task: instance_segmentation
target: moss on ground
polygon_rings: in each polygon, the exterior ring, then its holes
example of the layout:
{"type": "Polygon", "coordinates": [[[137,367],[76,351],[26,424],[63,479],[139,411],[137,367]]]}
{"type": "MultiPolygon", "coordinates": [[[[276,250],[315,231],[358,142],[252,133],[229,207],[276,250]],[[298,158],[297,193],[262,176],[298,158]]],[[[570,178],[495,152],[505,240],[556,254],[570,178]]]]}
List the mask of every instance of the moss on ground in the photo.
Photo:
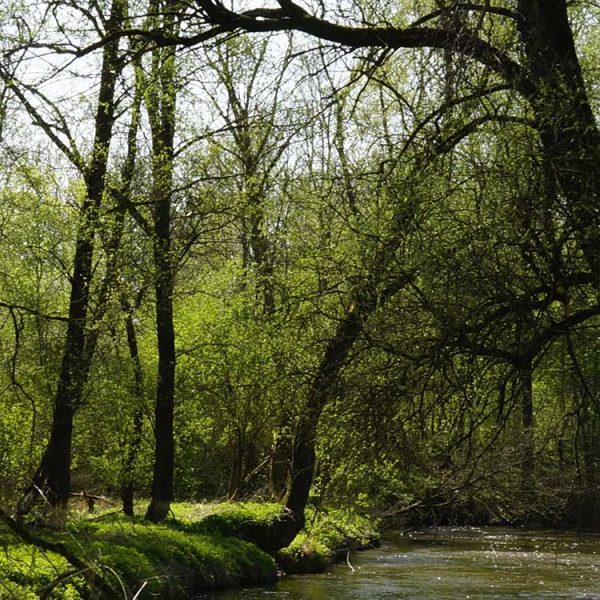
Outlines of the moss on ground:
{"type": "MultiPolygon", "coordinates": [[[[63,543],[83,559],[96,565],[124,598],[131,598],[144,586],[138,598],[187,598],[199,590],[240,585],[254,585],[273,581],[278,574],[274,558],[252,545],[231,535],[226,521],[216,526],[210,520],[204,525],[191,519],[173,520],[163,525],[148,524],[142,520],[113,515],[99,521],[85,520],[72,520],[64,532],[37,531],[45,538],[63,543]]],[[[73,570],[63,557],[27,546],[6,535],[1,538],[0,557],[0,600],[38,598],[39,593],[66,574],[65,582],[55,586],[47,597],[52,600],[76,600],[85,598],[90,594],[83,576],[67,576],[73,570]]],[[[244,514],[249,518],[252,508],[246,508],[244,514]]],[[[232,521],[232,528],[239,518],[240,511],[232,521]]],[[[263,511],[256,511],[259,518],[263,511]]]]}
{"type": "Polygon", "coordinates": [[[315,572],[321,572],[330,567],[335,561],[346,557],[349,552],[365,549],[379,545],[379,523],[371,518],[360,515],[349,509],[325,509],[320,511],[307,511],[307,524],[305,528],[288,547],[283,549],[277,553],[276,558],[280,567],[285,573],[292,574],[315,572]]]}
{"type": "MultiPolygon", "coordinates": [[[[217,505],[174,504],[173,509],[175,518],[162,525],[149,524],[140,518],[129,518],[115,514],[104,515],[99,519],[73,518],[64,532],[37,531],[38,535],[64,544],[82,558],[95,565],[122,595],[123,599],[132,598],[143,588],[137,598],[187,598],[200,590],[241,585],[253,585],[273,581],[277,575],[277,566],[273,557],[240,538],[251,539],[254,530],[278,517],[282,508],[278,504],[246,503],[226,503],[217,505]]],[[[8,533],[0,531],[0,600],[27,600],[37,598],[42,590],[49,600],[76,600],[89,598],[89,590],[84,576],[77,572],[60,556],[22,544],[8,533]]],[[[358,548],[372,542],[378,536],[372,522],[349,511],[332,510],[308,513],[307,530],[302,532],[290,547],[277,554],[277,560],[284,571],[293,573],[323,570],[332,562],[340,548],[358,548]]]]}

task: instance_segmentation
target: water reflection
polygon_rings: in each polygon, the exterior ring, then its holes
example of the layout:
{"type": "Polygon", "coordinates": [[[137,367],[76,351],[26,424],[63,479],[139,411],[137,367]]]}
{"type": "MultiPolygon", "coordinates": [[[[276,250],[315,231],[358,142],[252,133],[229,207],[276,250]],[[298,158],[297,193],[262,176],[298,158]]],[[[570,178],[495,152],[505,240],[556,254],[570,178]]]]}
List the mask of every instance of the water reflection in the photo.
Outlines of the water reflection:
{"type": "Polygon", "coordinates": [[[229,591],[221,594],[199,596],[197,600],[335,600],[350,599],[389,600],[393,599],[454,600],[463,599],[482,600],[600,600],[600,535],[580,535],[538,531],[495,529],[455,528],[437,528],[413,533],[407,536],[390,535],[380,549],[352,555],[353,572],[344,564],[334,567],[331,573],[283,578],[274,588],[229,591]]]}

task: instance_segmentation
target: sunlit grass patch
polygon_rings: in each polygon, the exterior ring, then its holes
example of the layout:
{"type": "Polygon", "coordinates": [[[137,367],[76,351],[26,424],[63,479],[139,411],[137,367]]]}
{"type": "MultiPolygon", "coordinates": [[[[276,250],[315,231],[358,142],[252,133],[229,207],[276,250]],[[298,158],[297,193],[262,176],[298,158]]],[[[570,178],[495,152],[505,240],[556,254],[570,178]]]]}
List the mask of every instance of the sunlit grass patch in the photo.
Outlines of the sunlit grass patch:
{"type": "Polygon", "coordinates": [[[331,509],[316,511],[310,508],[307,512],[307,524],[290,545],[277,553],[277,560],[283,570],[288,573],[317,572],[326,570],[336,559],[351,551],[366,548],[376,543],[379,537],[378,522],[348,509],[331,509]]]}

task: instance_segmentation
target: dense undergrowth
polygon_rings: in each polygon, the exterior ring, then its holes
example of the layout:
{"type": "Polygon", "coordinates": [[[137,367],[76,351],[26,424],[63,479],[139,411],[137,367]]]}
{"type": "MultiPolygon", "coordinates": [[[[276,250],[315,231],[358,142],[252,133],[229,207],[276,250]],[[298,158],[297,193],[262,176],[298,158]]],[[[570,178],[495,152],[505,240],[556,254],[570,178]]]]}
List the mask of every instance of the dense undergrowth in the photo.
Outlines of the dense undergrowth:
{"type": "MultiPolygon", "coordinates": [[[[368,545],[376,539],[377,532],[372,522],[347,510],[309,511],[306,528],[291,545],[274,557],[262,551],[248,540],[260,526],[279,516],[280,506],[275,504],[241,503],[213,505],[174,504],[173,518],[163,525],[148,524],[141,519],[108,514],[93,518],[73,517],[64,532],[36,531],[43,538],[61,542],[96,568],[124,599],[157,597],[170,599],[185,598],[200,590],[258,584],[273,581],[277,576],[279,568],[286,572],[318,571],[323,569],[335,559],[337,552],[368,545]]],[[[90,588],[89,577],[73,568],[64,558],[23,543],[4,530],[0,535],[0,600],[26,600],[40,598],[52,600],[76,600],[102,597],[90,588]]]]}

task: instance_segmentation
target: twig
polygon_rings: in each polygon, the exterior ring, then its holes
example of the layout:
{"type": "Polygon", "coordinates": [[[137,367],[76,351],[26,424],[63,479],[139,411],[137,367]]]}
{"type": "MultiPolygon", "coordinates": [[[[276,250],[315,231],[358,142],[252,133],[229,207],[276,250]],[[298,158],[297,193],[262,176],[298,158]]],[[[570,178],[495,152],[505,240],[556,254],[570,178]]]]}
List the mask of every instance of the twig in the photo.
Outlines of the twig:
{"type": "Polygon", "coordinates": [[[351,551],[352,550],[348,549],[346,559],[347,564],[353,573],[355,570],[351,563],[350,562],[350,555],[351,551]]]}
{"type": "Polygon", "coordinates": [[[44,600],[50,597],[50,595],[57,586],[80,574],[84,574],[86,570],[80,569],[74,569],[60,575],[48,584],[36,590],[36,594],[39,596],[40,600],[44,600]]]}
{"type": "Polygon", "coordinates": [[[132,599],[133,600],[137,600],[139,596],[143,590],[146,586],[148,582],[147,580],[143,582],[143,583],[139,589],[135,594],[132,599]]]}

